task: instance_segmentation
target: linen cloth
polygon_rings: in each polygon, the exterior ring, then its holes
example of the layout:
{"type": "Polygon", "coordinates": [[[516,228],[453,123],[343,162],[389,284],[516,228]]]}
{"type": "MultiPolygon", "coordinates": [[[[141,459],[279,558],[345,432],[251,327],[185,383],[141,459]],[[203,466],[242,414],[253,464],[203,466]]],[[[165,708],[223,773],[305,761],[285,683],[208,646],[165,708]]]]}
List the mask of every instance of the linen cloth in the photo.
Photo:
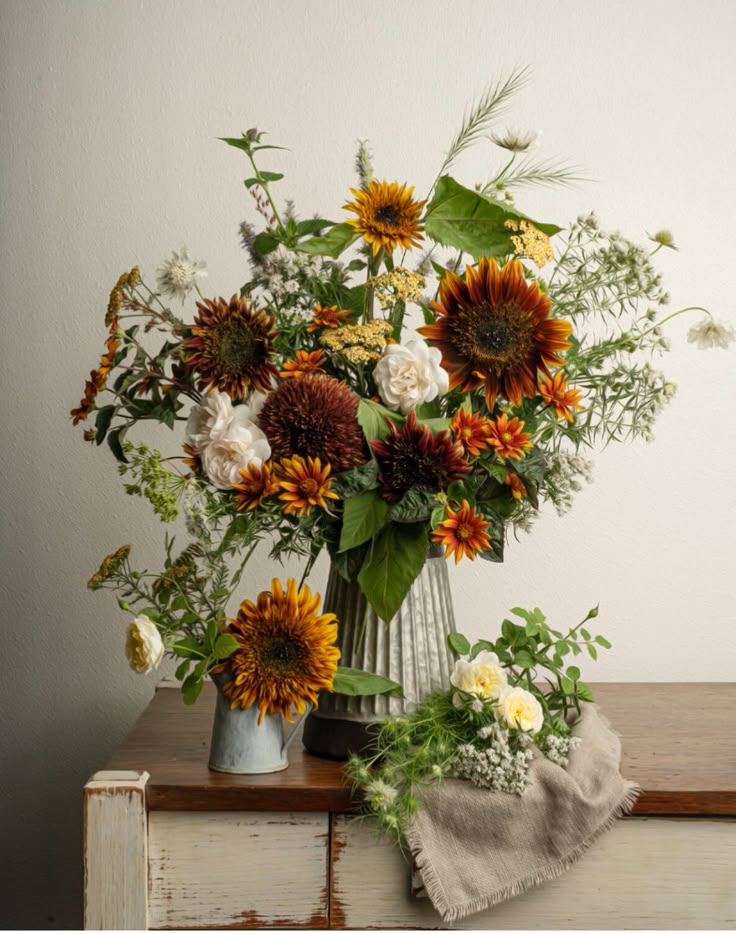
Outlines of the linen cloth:
{"type": "Polygon", "coordinates": [[[555,877],[571,866],[601,833],[632,808],[640,789],[620,775],[621,742],[594,704],[586,705],[573,733],[583,742],[570,752],[568,768],[559,767],[536,750],[530,766],[531,783],[521,796],[480,788],[468,781],[450,780],[423,793],[420,808],[410,830],[408,840],[415,867],[413,890],[415,895],[427,894],[445,922],[453,922],[499,903],[555,877]]]}

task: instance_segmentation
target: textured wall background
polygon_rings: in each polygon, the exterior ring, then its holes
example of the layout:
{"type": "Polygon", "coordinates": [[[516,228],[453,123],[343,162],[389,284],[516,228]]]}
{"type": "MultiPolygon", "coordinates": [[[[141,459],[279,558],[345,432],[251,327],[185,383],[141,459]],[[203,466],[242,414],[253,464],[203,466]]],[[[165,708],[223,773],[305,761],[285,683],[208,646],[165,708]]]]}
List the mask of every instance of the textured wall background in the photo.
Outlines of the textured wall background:
{"type": "MultiPolygon", "coordinates": [[[[735,194],[733,179],[736,5],[729,0],[566,2],[476,0],[354,3],[221,0],[0,0],[2,258],[0,262],[3,364],[0,373],[5,412],[0,454],[3,506],[2,790],[3,820],[2,920],[7,926],[65,927],[81,924],[81,784],[104,761],[150,698],[155,679],[132,675],[123,656],[124,623],[111,595],[89,595],[84,583],[103,555],[122,542],[133,542],[140,561],[158,562],[163,532],[145,504],[124,496],[110,455],[84,444],[66,417],[100,352],[105,299],[119,272],[137,262],[150,276],[164,255],[183,243],[209,263],[208,292],[230,295],[247,276],[236,234],[238,222],[252,213],[240,155],[214,139],[256,125],[293,150],[273,157],[269,166],[287,172],[278,194],[295,198],[301,212],[340,216],[358,137],[370,138],[378,176],[428,187],[470,98],[517,63],[533,65],[532,81],[508,117],[510,123],[544,130],[542,154],[576,161],[597,181],[568,191],[540,191],[519,203],[542,217],[564,221],[595,206],[603,223],[636,239],[665,226],[673,230],[682,252],[658,254],[675,307],[702,303],[734,321],[733,277],[735,194]]],[[[698,351],[684,341],[689,322],[679,318],[669,330],[675,347],[663,366],[681,390],[660,421],[655,444],[611,448],[597,459],[596,479],[564,520],[546,512],[531,536],[511,545],[505,566],[466,563],[451,571],[459,622],[471,634],[486,632],[512,604],[539,605],[562,624],[601,601],[600,625],[615,644],[593,675],[606,680],[731,680],[734,660],[733,556],[736,354],[698,351]]],[[[492,150],[480,148],[461,166],[464,181],[482,178],[492,150]]],[[[265,559],[252,566],[247,593],[268,582],[273,570],[265,559]]],[[[325,563],[320,564],[314,583],[324,583],[325,563]]]]}

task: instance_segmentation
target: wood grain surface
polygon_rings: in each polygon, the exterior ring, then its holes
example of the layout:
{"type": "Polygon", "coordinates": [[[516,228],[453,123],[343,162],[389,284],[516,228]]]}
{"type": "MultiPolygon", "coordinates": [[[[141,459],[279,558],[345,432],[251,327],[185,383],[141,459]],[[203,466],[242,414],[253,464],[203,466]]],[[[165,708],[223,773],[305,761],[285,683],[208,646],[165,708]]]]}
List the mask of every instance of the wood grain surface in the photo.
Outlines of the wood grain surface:
{"type": "MultiPolygon", "coordinates": [[[[736,683],[673,683],[603,684],[592,685],[599,706],[623,740],[622,775],[642,786],[643,792],[633,811],[635,815],[714,816],[736,817],[736,683]]],[[[230,776],[209,771],[207,763],[215,695],[214,686],[207,684],[196,706],[185,707],[178,690],[160,690],[106,768],[110,770],[148,770],[147,797],[148,810],[248,810],[345,812],[351,808],[351,795],[343,780],[341,764],[311,756],[296,740],[289,749],[289,769],[279,773],[257,776],[230,776]]]]}

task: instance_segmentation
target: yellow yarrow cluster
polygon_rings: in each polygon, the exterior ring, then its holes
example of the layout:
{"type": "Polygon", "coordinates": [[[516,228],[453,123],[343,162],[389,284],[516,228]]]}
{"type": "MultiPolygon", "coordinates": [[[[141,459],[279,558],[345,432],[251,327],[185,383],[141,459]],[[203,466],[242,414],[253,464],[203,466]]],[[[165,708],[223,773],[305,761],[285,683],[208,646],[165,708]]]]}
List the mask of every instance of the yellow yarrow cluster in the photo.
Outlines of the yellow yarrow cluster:
{"type": "Polygon", "coordinates": [[[119,312],[124,300],[124,291],[126,288],[132,291],[136,286],[140,279],[140,272],[138,266],[134,266],[130,271],[122,274],[113,288],[110,294],[107,311],[105,319],[105,323],[108,327],[119,312]]]}
{"type": "Polygon", "coordinates": [[[357,365],[370,363],[378,360],[382,355],[388,343],[387,338],[393,330],[391,323],[381,319],[375,319],[365,324],[353,325],[346,325],[323,333],[320,337],[320,343],[334,353],[338,353],[348,362],[357,365]]]}
{"type": "Polygon", "coordinates": [[[368,284],[373,289],[381,308],[385,309],[400,302],[417,301],[425,284],[424,277],[403,267],[396,268],[380,276],[370,278],[368,284]]]}
{"type": "Polygon", "coordinates": [[[504,225],[518,234],[512,235],[511,239],[516,255],[528,257],[540,267],[553,260],[554,256],[549,237],[529,222],[525,220],[507,220],[504,225]]]}

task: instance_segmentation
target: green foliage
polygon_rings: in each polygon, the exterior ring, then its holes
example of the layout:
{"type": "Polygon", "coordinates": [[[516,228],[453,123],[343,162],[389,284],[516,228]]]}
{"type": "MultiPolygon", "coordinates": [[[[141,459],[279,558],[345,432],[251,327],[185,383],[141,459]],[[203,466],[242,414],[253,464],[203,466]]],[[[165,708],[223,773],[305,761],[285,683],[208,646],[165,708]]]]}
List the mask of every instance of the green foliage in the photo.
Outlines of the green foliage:
{"type": "Polygon", "coordinates": [[[390,421],[400,426],[404,420],[402,416],[380,404],[368,399],[361,398],[359,402],[357,416],[360,425],[367,440],[382,440],[390,431],[390,421]]]}
{"type": "Polygon", "coordinates": [[[335,693],[351,696],[381,695],[385,694],[400,697],[404,695],[400,684],[385,677],[349,667],[338,666],[333,682],[333,689],[335,693]]]}
{"type": "Polygon", "coordinates": [[[382,620],[388,623],[396,613],[425,562],[427,554],[428,539],[426,523],[407,524],[391,522],[386,528],[382,529],[372,541],[358,578],[362,590],[368,602],[382,620]]]}
{"type": "Polygon", "coordinates": [[[378,490],[367,490],[345,500],[343,510],[343,518],[339,552],[343,552],[361,545],[374,537],[386,524],[389,520],[389,506],[378,490]]]}

